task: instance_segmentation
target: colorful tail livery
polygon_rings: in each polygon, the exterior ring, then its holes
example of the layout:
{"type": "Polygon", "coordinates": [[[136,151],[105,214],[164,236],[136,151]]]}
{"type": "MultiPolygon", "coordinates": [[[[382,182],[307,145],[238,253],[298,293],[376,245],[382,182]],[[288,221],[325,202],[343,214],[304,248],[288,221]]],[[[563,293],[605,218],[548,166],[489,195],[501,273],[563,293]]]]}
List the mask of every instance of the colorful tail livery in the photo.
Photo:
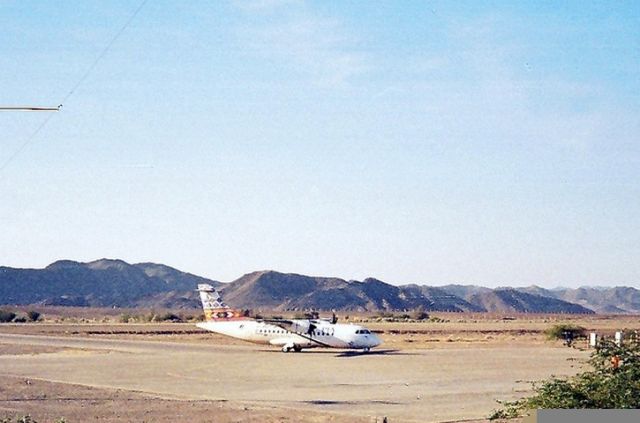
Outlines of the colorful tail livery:
{"type": "Polygon", "coordinates": [[[204,310],[205,318],[208,321],[222,320],[239,319],[243,317],[240,311],[231,309],[223,302],[221,297],[214,287],[208,284],[199,284],[197,290],[199,291],[202,304],[204,310]]]}
{"type": "Polygon", "coordinates": [[[196,324],[200,328],[246,341],[262,344],[267,344],[281,347],[284,352],[294,351],[298,352],[305,348],[315,348],[319,347],[349,349],[361,349],[368,352],[371,347],[378,346],[381,342],[377,336],[364,327],[351,324],[338,324],[336,318],[328,319],[284,319],[278,318],[257,320],[244,317],[242,312],[232,309],[225,304],[217,291],[210,284],[199,284],[198,289],[207,321],[196,324]]]}

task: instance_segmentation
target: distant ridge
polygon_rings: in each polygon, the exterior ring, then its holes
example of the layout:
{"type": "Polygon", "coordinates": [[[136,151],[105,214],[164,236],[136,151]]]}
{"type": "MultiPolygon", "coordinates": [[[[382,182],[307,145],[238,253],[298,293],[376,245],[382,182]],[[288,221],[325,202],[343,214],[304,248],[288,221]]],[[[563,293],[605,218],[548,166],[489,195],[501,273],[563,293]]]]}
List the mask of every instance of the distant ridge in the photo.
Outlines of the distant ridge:
{"type": "Polygon", "coordinates": [[[208,283],[218,287],[224,295],[226,302],[235,307],[270,310],[292,310],[395,311],[419,309],[430,311],[524,313],[640,313],[640,291],[633,287],[560,289],[550,290],[535,286],[516,288],[507,287],[494,289],[470,285],[449,285],[438,287],[415,285],[396,286],[370,277],[362,281],[348,281],[339,278],[306,276],[292,273],[282,273],[270,270],[251,272],[229,283],[223,283],[181,271],[166,265],[153,263],[130,264],[118,259],[101,259],[85,263],[68,260],[57,261],[42,269],[23,269],[0,267],[0,304],[34,304],[107,307],[179,308],[186,309],[199,308],[200,304],[194,289],[198,283],[208,283]]]}
{"type": "MultiPolygon", "coordinates": [[[[154,304],[161,305],[169,298],[180,297],[180,292],[193,291],[197,283],[208,283],[219,286],[220,282],[214,281],[187,273],[181,272],[168,266],[146,263],[131,265],[121,260],[102,259],[86,263],[64,260],[55,262],[43,269],[18,269],[0,266],[0,304],[36,304],[69,306],[120,307],[133,307],[154,304]],[[165,297],[164,301],[157,300],[165,297]],[[167,297],[168,292],[173,294],[167,297]]],[[[195,307],[199,304],[191,300],[188,307],[195,307]]]]}
{"type": "MultiPolygon", "coordinates": [[[[549,290],[545,290],[548,296],[587,307],[599,313],[606,314],[619,314],[630,313],[635,314],[640,313],[640,290],[630,287],[619,286],[617,287],[581,287],[576,289],[560,288],[549,290]]],[[[540,290],[544,288],[534,287],[535,289],[540,290]]]]}
{"type": "Polygon", "coordinates": [[[579,314],[588,314],[593,313],[593,311],[581,305],[575,304],[554,298],[529,293],[510,288],[505,289],[498,289],[488,292],[476,294],[472,297],[471,302],[480,306],[487,311],[492,312],[506,312],[541,313],[557,313],[560,309],[562,313],[579,314]]]}

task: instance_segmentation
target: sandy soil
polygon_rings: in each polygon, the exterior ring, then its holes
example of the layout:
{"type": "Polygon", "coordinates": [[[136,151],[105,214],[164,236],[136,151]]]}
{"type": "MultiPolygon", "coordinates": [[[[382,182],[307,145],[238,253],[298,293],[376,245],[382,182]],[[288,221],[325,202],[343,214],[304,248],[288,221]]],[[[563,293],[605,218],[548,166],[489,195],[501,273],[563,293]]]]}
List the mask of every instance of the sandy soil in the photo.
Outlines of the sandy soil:
{"type": "MultiPolygon", "coordinates": [[[[74,421],[85,421],[89,418],[107,421],[145,420],[145,414],[152,414],[147,421],[159,421],[167,410],[183,412],[185,407],[195,407],[190,421],[337,421],[372,422],[387,415],[389,422],[461,421],[485,418],[498,405],[495,401],[516,398],[528,393],[529,381],[576,372],[588,353],[554,344],[493,342],[487,339],[487,345],[475,343],[437,342],[442,348],[415,348],[416,342],[407,343],[412,348],[383,348],[367,355],[335,350],[312,350],[298,354],[284,354],[276,350],[255,345],[230,343],[225,338],[196,332],[178,334],[166,328],[175,325],[160,325],[156,342],[150,325],[143,335],[121,333],[123,327],[77,328],[66,334],[20,334],[25,328],[0,331],[0,345],[10,345],[13,350],[24,348],[38,353],[16,355],[10,351],[0,356],[0,375],[16,382],[4,388],[5,399],[2,407],[6,413],[29,413],[35,416],[76,416],[74,421]],[[45,385],[27,401],[8,401],[25,392],[18,389],[25,379],[45,385]],[[48,395],[53,382],[57,393],[70,401],[38,401],[37,395],[48,395]],[[88,387],[103,399],[101,403],[82,396],[88,387]],[[226,411],[213,418],[203,410],[216,409],[221,403],[226,411]],[[123,414],[125,409],[134,414],[123,414]]],[[[30,331],[52,330],[34,324],[30,331]]],[[[183,332],[193,330],[182,326],[183,332]]]]}
{"type": "Polygon", "coordinates": [[[577,342],[575,350],[545,339],[544,330],[555,324],[568,322],[609,335],[620,329],[640,330],[640,316],[581,316],[457,314],[441,314],[439,322],[405,323],[377,321],[370,316],[354,316],[383,337],[384,345],[369,355],[333,350],[313,350],[297,354],[281,354],[279,350],[245,343],[200,330],[192,324],[116,324],[96,315],[91,323],[0,324],[0,418],[30,414],[41,423],[65,417],[68,422],[102,421],[195,422],[381,422],[386,415],[389,422],[441,422],[482,420],[498,405],[496,401],[517,398],[527,394],[530,388],[529,381],[544,379],[551,375],[568,375],[576,372],[587,357],[585,341],[577,342]]]}
{"type": "Polygon", "coordinates": [[[288,410],[251,406],[235,407],[223,401],[183,400],[164,399],[131,391],[94,388],[94,387],[28,378],[2,376],[3,383],[0,389],[0,417],[21,417],[28,414],[38,422],[54,422],[62,418],[67,422],[77,422],[98,421],[103,423],[118,422],[157,422],[164,423],[187,422],[232,422],[247,423],[294,422],[298,421],[347,423],[354,422],[369,422],[369,419],[354,419],[350,417],[331,416],[321,413],[292,413],[288,410]]]}

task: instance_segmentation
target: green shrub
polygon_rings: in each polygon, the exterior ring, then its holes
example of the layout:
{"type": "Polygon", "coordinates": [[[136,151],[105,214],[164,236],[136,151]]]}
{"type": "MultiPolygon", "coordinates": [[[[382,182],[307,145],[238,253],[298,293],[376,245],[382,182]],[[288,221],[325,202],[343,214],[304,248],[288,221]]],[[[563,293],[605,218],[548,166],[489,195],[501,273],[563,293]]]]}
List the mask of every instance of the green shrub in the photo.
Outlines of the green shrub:
{"type": "Polygon", "coordinates": [[[273,320],[283,319],[283,316],[281,315],[271,315],[263,317],[266,319],[275,319],[273,320]]]}
{"type": "Polygon", "coordinates": [[[581,338],[586,337],[586,329],[583,327],[570,324],[559,324],[553,326],[544,331],[548,339],[551,340],[565,339],[566,336],[570,336],[572,338],[581,338]]]}
{"type": "Polygon", "coordinates": [[[42,314],[34,310],[32,310],[27,312],[27,316],[29,320],[29,321],[36,322],[40,320],[41,315],[42,314]]]}
{"type": "Polygon", "coordinates": [[[128,313],[124,313],[119,316],[119,322],[122,323],[128,323],[133,321],[133,317],[128,313]]]}
{"type": "Polygon", "coordinates": [[[14,318],[13,322],[16,323],[26,323],[27,319],[26,317],[20,316],[22,317],[18,317],[14,318]]]}
{"type": "Polygon", "coordinates": [[[610,341],[601,341],[597,349],[593,352],[589,361],[592,370],[586,371],[567,379],[553,378],[534,385],[534,396],[503,404],[503,408],[494,412],[489,418],[493,419],[518,417],[524,414],[527,410],[542,409],[640,409],[640,344],[636,342],[628,342],[620,346],[610,341]],[[613,365],[614,358],[620,362],[618,366],[613,365]]]}
{"type": "Polygon", "coordinates": [[[424,309],[420,308],[413,311],[411,317],[414,320],[420,321],[429,319],[429,315],[424,309]]]}
{"type": "Polygon", "coordinates": [[[187,316],[188,321],[193,322],[201,322],[205,320],[205,316],[204,313],[197,313],[199,314],[191,315],[187,316]]]}
{"type": "MultiPolygon", "coordinates": [[[[26,415],[24,416],[16,417],[15,423],[38,423],[29,416],[31,415],[26,415]]],[[[5,417],[7,418],[2,418],[0,419],[0,423],[14,423],[14,420],[10,417],[5,417]]]]}
{"type": "Polygon", "coordinates": [[[295,319],[318,319],[319,317],[319,313],[314,311],[315,312],[301,312],[295,313],[294,318],[295,319]]]}
{"type": "Polygon", "coordinates": [[[13,320],[16,316],[16,314],[12,312],[4,310],[0,310],[0,323],[7,323],[13,321],[13,320]]]}
{"type": "MultiPolygon", "coordinates": [[[[37,421],[31,418],[30,415],[24,415],[26,416],[16,417],[15,423],[37,423],[37,421]]],[[[0,423],[14,423],[14,422],[13,418],[9,417],[4,417],[6,418],[0,418],[0,423]]],[[[54,423],[66,423],[66,420],[62,417],[54,421],[54,423]]]]}
{"type": "Polygon", "coordinates": [[[180,322],[182,321],[181,317],[173,313],[169,312],[165,313],[157,316],[157,321],[163,321],[180,322]]]}

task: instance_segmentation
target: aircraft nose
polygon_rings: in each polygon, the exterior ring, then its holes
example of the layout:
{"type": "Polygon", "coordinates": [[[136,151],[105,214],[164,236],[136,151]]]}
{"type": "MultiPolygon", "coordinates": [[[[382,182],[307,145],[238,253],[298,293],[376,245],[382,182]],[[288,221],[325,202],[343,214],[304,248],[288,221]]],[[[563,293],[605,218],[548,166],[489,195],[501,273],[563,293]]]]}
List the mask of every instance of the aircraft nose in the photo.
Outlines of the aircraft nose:
{"type": "Polygon", "coordinates": [[[382,342],[379,337],[375,334],[372,334],[371,337],[371,347],[375,347],[381,344],[382,342]]]}

